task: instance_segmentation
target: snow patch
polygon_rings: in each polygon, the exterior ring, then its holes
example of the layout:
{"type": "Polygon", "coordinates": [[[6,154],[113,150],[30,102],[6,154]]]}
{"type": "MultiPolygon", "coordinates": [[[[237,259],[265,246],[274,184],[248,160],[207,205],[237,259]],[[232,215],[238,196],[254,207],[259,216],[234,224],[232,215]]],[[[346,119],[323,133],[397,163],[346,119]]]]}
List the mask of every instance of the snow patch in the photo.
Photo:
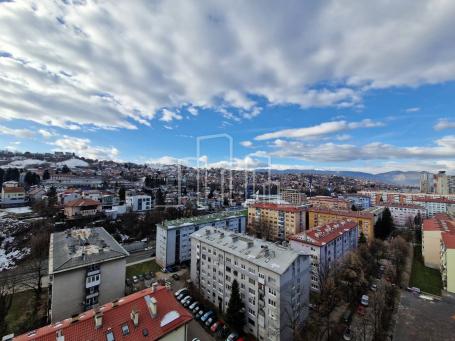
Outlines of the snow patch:
{"type": "Polygon", "coordinates": [[[80,159],[74,158],[69,159],[64,161],[58,162],[55,164],[60,167],[61,165],[61,167],[65,165],[70,168],[83,167],[87,167],[90,165],[85,161],[80,159]]]}

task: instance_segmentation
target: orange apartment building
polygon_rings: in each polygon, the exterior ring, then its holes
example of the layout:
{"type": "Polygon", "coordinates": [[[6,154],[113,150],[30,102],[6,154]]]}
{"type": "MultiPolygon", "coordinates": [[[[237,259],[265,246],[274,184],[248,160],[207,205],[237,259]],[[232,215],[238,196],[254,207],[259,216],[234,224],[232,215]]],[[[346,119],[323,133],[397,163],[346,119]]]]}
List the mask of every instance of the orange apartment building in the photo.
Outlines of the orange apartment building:
{"type": "Polygon", "coordinates": [[[359,235],[362,231],[367,240],[370,241],[374,239],[374,231],[375,217],[374,213],[362,211],[338,210],[332,210],[324,208],[318,208],[314,207],[308,209],[308,228],[311,230],[318,226],[323,225],[337,221],[342,220],[347,220],[349,219],[358,223],[359,229],[359,235]]]}
{"type": "Polygon", "coordinates": [[[346,199],[327,196],[316,196],[308,199],[309,203],[314,207],[331,209],[346,210],[350,210],[352,206],[352,202],[346,199]]]}
{"type": "Polygon", "coordinates": [[[306,226],[306,211],[305,207],[300,207],[292,205],[269,203],[255,203],[248,208],[248,232],[253,233],[260,237],[270,240],[285,240],[290,236],[305,230],[306,226]]]}

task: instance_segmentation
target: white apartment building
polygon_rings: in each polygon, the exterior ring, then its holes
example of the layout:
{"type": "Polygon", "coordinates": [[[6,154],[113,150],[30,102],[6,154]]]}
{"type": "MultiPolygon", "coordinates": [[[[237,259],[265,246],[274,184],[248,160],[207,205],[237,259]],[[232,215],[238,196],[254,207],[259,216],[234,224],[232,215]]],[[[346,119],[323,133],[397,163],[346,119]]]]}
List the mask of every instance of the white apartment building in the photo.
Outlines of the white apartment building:
{"type": "Polygon", "coordinates": [[[308,316],[310,263],[309,256],[295,251],[288,247],[237,233],[232,233],[212,227],[206,227],[192,234],[191,239],[191,280],[200,290],[202,294],[223,312],[227,311],[233,280],[238,281],[240,294],[245,306],[245,323],[244,331],[254,336],[259,340],[277,341],[292,340],[293,334],[289,324],[289,320],[299,320],[302,324],[308,316]]]}
{"type": "Polygon", "coordinates": [[[290,247],[295,250],[310,255],[311,259],[311,290],[316,291],[320,290],[321,279],[320,275],[328,270],[337,262],[342,259],[345,254],[357,248],[359,235],[358,223],[354,221],[344,220],[331,223],[317,227],[314,229],[289,237],[290,247]]]}
{"type": "Polygon", "coordinates": [[[125,286],[125,274],[126,258],[129,254],[123,247],[119,245],[111,235],[102,227],[75,229],[51,234],[49,250],[49,319],[53,322],[60,321],[94,307],[124,296],[125,286]]]}
{"type": "Polygon", "coordinates": [[[411,218],[412,222],[419,213],[422,219],[427,216],[427,212],[425,208],[419,205],[411,204],[398,204],[394,203],[396,204],[391,204],[387,205],[390,211],[395,226],[400,227],[405,227],[411,218]]]}
{"type": "Polygon", "coordinates": [[[191,260],[191,246],[190,235],[194,232],[206,226],[211,226],[232,232],[245,233],[246,229],[246,210],[240,211],[226,211],[213,214],[167,221],[157,225],[156,238],[156,262],[163,267],[169,266],[191,260]]]}
{"type": "Polygon", "coordinates": [[[455,213],[455,199],[439,198],[430,198],[424,197],[426,198],[415,198],[414,201],[415,204],[424,207],[426,211],[427,217],[431,217],[436,214],[443,213],[455,213]]]}
{"type": "Polygon", "coordinates": [[[441,171],[434,175],[434,189],[436,194],[447,195],[451,194],[455,194],[455,176],[446,174],[445,171],[441,171]]]}
{"type": "Polygon", "coordinates": [[[18,182],[14,181],[7,181],[2,184],[1,199],[0,203],[3,205],[16,205],[16,204],[20,205],[25,203],[26,201],[25,191],[24,188],[19,186],[18,182]]]}
{"type": "Polygon", "coordinates": [[[152,207],[152,203],[151,196],[143,194],[135,194],[131,195],[127,195],[125,198],[126,204],[133,212],[150,211],[152,207]]]}

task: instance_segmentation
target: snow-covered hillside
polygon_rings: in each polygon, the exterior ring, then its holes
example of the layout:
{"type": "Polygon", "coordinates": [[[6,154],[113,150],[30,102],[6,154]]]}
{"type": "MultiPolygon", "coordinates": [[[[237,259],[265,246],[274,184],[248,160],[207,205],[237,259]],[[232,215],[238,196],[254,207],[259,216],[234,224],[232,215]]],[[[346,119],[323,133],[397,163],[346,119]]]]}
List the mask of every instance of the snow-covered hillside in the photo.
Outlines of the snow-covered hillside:
{"type": "Polygon", "coordinates": [[[35,165],[39,165],[47,162],[42,160],[36,159],[25,159],[23,160],[17,160],[10,163],[2,167],[5,168],[22,168],[29,167],[35,165]]]}
{"type": "Polygon", "coordinates": [[[87,167],[90,165],[85,161],[80,159],[74,158],[69,159],[64,161],[58,162],[55,164],[60,167],[64,165],[68,165],[66,166],[70,168],[83,167],[87,167]]]}

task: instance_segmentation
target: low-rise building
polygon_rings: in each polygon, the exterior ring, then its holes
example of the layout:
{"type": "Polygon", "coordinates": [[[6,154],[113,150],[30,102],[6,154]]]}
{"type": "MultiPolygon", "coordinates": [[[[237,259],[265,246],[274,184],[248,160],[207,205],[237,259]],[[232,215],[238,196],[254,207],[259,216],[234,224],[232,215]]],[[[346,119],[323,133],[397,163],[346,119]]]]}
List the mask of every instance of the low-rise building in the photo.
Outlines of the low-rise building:
{"type": "Polygon", "coordinates": [[[302,193],[294,189],[285,189],[280,192],[281,200],[287,202],[292,205],[298,206],[303,205],[307,203],[307,198],[305,193],[302,193]]]}
{"type": "Polygon", "coordinates": [[[248,207],[248,231],[268,240],[286,240],[290,236],[306,229],[306,208],[301,206],[297,206],[285,204],[265,203],[254,203],[248,207]]]}
{"type": "MultiPolygon", "coordinates": [[[[187,341],[188,324],[192,319],[192,315],[177,302],[172,292],[164,287],[154,286],[102,305],[78,315],[68,316],[57,323],[45,326],[21,335],[14,337],[14,341],[54,341],[86,340],[99,341],[130,340],[153,340],[176,341],[187,341]]],[[[3,340],[13,340],[13,334],[10,339],[3,340]]]]}
{"type": "Polygon", "coordinates": [[[308,198],[308,201],[313,207],[320,208],[340,210],[350,210],[352,206],[352,202],[348,200],[341,198],[334,197],[328,196],[316,196],[308,198]]]}
{"type": "Polygon", "coordinates": [[[439,269],[440,267],[441,239],[441,234],[446,233],[455,234],[455,220],[446,214],[437,214],[430,218],[424,220],[422,226],[422,254],[425,266],[432,268],[439,269]]]}
{"type": "Polygon", "coordinates": [[[400,227],[411,227],[414,221],[416,216],[420,215],[423,219],[427,214],[425,208],[419,205],[411,204],[398,204],[395,203],[387,205],[391,214],[395,226],[400,227]]]}
{"type": "Polygon", "coordinates": [[[420,197],[422,198],[414,198],[414,204],[424,207],[427,213],[427,217],[431,217],[436,214],[443,213],[455,213],[455,199],[441,198],[420,197]]]}
{"type": "Polygon", "coordinates": [[[373,213],[365,211],[334,210],[323,209],[319,208],[310,208],[308,211],[308,223],[310,231],[316,227],[341,220],[350,220],[354,221],[358,223],[359,234],[363,233],[368,242],[372,241],[374,238],[374,227],[376,220],[378,217],[373,213]]]}
{"type": "Polygon", "coordinates": [[[64,214],[67,219],[75,219],[87,217],[92,217],[102,213],[101,202],[89,199],[82,199],[82,198],[67,202],[64,206],[64,214]]]}
{"type": "Polygon", "coordinates": [[[125,199],[127,207],[129,207],[133,212],[150,211],[152,207],[152,203],[151,196],[143,194],[134,194],[132,195],[127,195],[125,199]]]}
{"type": "Polygon", "coordinates": [[[355,206],[357,210],[363,210],[367,209],[371,207],[371,200],[370,196],[353,193],[349,194],[344,195],[344,198],[349,201],[355,206]]]}
{"type": "Polygon", "coordinates": [[[123,296],[125,291],[125,275],[126,257],[130,254],[116,242],[114,238],[101,227],[92,228],[68,230],[51,234],[49,250],[49,298],[50,302],[49,319],[53,322],[58,321],[91,308],[99,304],[103,304],[123,296]]]}
{"type": "Polygon", "coordinates": [[[296,323],[302,323],[308,317],[310,262],[309,256],[295,251],[288,247],[237,233],[231,233],[212,227],[205,227],[191,235],[191,280],[205,298],[214,304],[221,312],[226,312],[231,294],[232,283],[235,279],[239,285],[240,296],[245,306],[245,323],[244,331],[252,335],[259,340],[266,340],[277,341],[292,340],[293,334],[289,321],[292,320],[296,323]]]}
{"type": "Polygon", "coordinates": [[[322,278],[324,278],[324,274],[337,262],[341,260],[347,253],[357,248],[359,236],[358,223],[354,221],[344,220],[319,226],[313,229],[290,237],[290,247],[295,250],[311,256],[311,289],[314,291],[319,291],[322,278]]]}
{"type": "Polygon", "coordinates": [[[163,267],[165,267],[191,260],[191,248],[190,235],[194,232],[206,226],[211,226],[231,232],[245,233],[246,229],[246,210],[240,211],[226,211],[213,214],[167,221],[157,225],[156,238],[156,262],[163,267]]]}
{"type": "Polygon", "coordinates": [[[26,201],[25,191],[23,187],[19,186],[18,182],[14,181],[7,181],[2,184],[1,201],[1,206],[6,206],[23,205],[26,201]]]}

